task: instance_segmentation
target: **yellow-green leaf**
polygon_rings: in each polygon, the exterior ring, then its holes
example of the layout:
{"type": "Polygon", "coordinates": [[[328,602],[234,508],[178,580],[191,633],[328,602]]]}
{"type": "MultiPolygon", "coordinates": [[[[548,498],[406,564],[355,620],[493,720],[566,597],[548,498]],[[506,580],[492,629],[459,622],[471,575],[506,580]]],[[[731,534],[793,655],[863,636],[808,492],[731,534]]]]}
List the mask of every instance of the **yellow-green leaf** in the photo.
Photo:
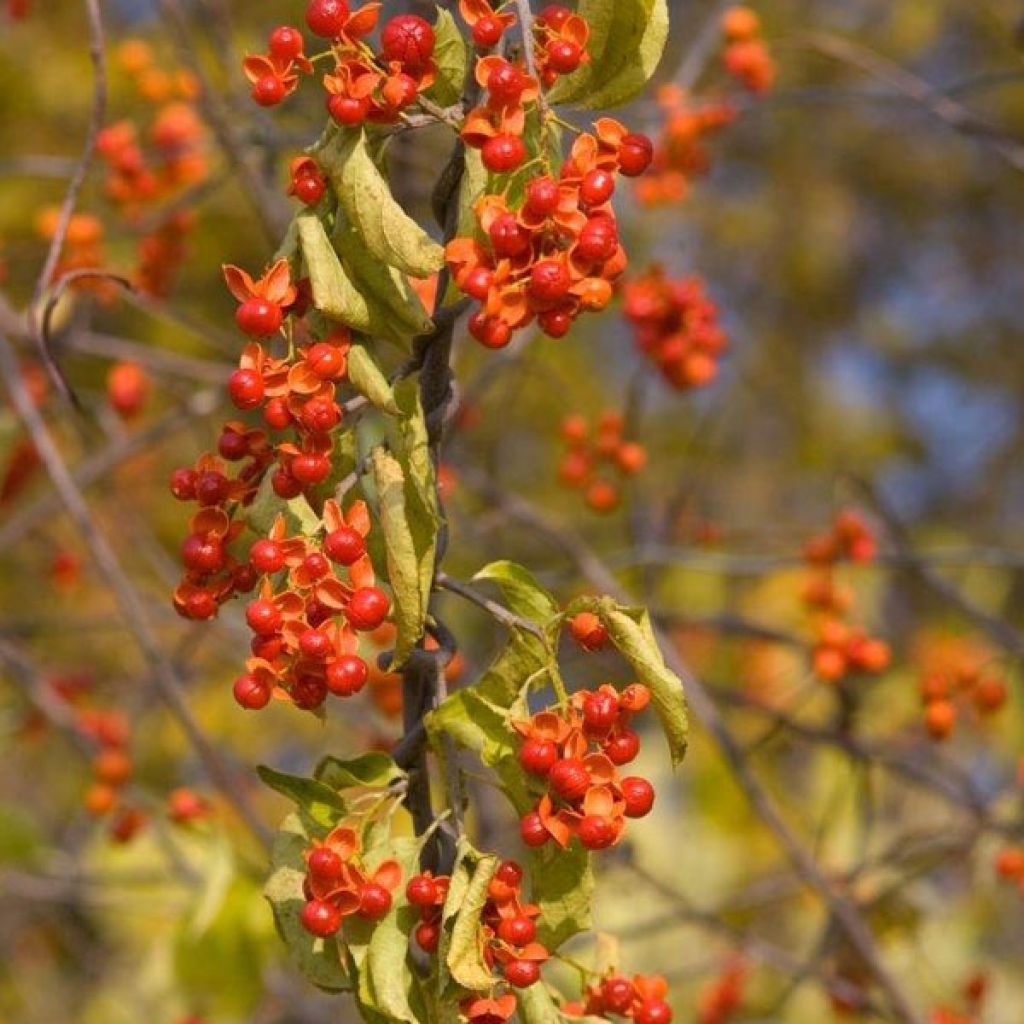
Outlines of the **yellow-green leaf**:
{"type": "Polygon", "coordinates": [[[357,391],[364,396],[376,407],[397,416],[401,411],[396,403],[392,389],[382,371],[367,350],[362,345],[353,345],[348,352],[348,380],[357,391]]]}
{"type": "Polygon", "coordinates": [[[296,220],[301,251],[311,285],[314,306],[328,317],[340,321],[357,331],[370,332],[373,320],[367,300],[347,275],[321,221],[312,210],[306,210],[296,220]]]}

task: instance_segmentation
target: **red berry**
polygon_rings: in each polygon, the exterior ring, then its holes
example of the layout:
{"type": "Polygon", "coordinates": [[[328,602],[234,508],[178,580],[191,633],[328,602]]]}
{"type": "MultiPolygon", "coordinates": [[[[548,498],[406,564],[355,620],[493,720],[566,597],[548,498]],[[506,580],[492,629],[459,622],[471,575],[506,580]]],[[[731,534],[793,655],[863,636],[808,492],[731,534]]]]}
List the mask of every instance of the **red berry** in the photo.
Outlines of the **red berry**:
{"type": "Polygon", "coordinates": [[[654,998],[642,1000],[634,1009],[633,1014],[634,1024],[671,1024],[673,1016],[671,1008],[664,1000],[654,998]]]}
{"type": "Polygon", "coordinates": [[[248,592],[253,589],[258,581],[258,575],[251,566],[244,564],[236,566],[232,571],[231,576],[231,582],[233,589],[237,592],[248,592]]]}
{"type": "Polygon", "coordinates": [[[325,660],[331,651],[331,643],[329,637],[324,633],[316,629],[307,629],[299,635],[299,648],[305,656],[314,660],[325,660]]]}
{"type": "Polygon", "coordinates": [[[276,397],[270,399],[263,408],[263,419],[270,429],[282,430],[288,427],[292,422],[292,417],[287,405],[287,401],[282,397],[276,397]]]}
{"type": "Polygon", "coordinates": [[[596,651],[602,648],[608,640],[607,630],[596,614],[585,612],[580,612],[570,622],[570,631],[574,640],[586,651],[596,651]]]}
{"type": "Polygon", "coordinates": [[[560,74],[569,74],[576,70],[580,65],[583,55],[583,51],[579,45],[570,40],[558,39],[550,44],[547,49],[548,61],[548,67],[560,74]]]}
{"type": "Polygon", "coordinates": [[[218,605],[213,595],[204,589],[189,594],[185,601],[184,613],[187,618],[198,621],[208,620],[216,615],[218,605]]]}
{"type": "Polygon", "coordinates": [[[644,816],[651,810],[655,797],[654,789],[650,782],[644,778],[631,776],[622,779],[620,785],[625,803],[625,813],[628,818],[639,818],[644,816]]]}
{"type": "Polygon", "coordinates": [[[524,770],[533,775],[546,778],[552,766],[559,760],[558,749],[554,742],[538,738],[527,738],[519,750],[519,761],[524,770]]]}
{"type": "Polygon", "coordinates": [[[339,909],[325,900],[310,900],[302,909],[300,919],[303,927],[312,934],[318,937],[325,938],[335,934],[341,926],[342,920],[342,915],[339,909]]]}
{"type": "Polygon", "coordinates": [[[302,484],[288,471],[282,468],[275,471],[271,478],[272,488],[277,496],[285,500],[289,500],[298,496],[302,491],[302,484]]]}
{"type": "Polygon", "coordinates": [[[526,186],[524,212],[537,217],[546,217],[553,213],[557,207],[560,197],[558,184],[550,177],[546,175],[532,179],[526,186]]]}
{"type": "Polygon", "coordinates": [[[304,428],[312,433],[326,433],[333,429],[341,420],[341,412],[336,402],[328,399],[319,399],[315,398],[306,402],[301,411],[299,418],[304,428]]]}
{"type": "Polygon", "coordinates": [[[606,978],[601,985],[601,995],[606,1009],[618,1014],[625,1014],[632,1004],[634,991],[633,983],[626,977],[619,975],[606,978]]]}
{"type": "Polygon", "coordinates": [[[483,16],[473,26],[471,32],[473,42],[475,46],[481,49],[490,49],[497,45],[504,32],[504,23],[496,16],[483,16]]]}
{"type": "Polygon", "coordinates": [[[246,609],[246,621],[254,633],[263,636],[267,636],[278,631],[282,622],[282,616],[277,607],[269,600],[258,599],[250,603],[246,609]]]}
{"type": "Polygon", "coordinates": [[[530,812],[523,816],[520,822],[520,836],[525,845],[532,848],[542,847],[551,837],[537,812],[530,812]]]}
{"type": "Polygon", "coordinates": [[[503,258],[521,255],[529,249],[531,242],[530,233],[520,226],[514,214],[506,213],[497,217],[491,224],[488,233],[492,247],[496,255],[503,258]]]}
{"type": "Polygon", "coordinates": [[[291,475],[303,485],[315,485],[324,481],[330,473],[331,469],[330,459],[325,455],[314,453],[302,453],[292,459],[289,467],[291,475]]]}
{"type": "Polygon", "coordinates": [[[238,308],[235,315],[236,324],[246,334],[255,337],[268,337],[279,330],[283,321],[282,309],[277,305],[256,297],[252,297],[244,301],[238,308]]]}
{"type": "Polygon", "coordinates": [[[185,501],[194,500],[196,496],[196,486],[198,475],[194,470],[186,468],[180,468],[173,471],[170,478],[169,484],[172,495],[179,501],[185,501]]]}
{"type": "Polygon", "coordinates": [[[293,192],[300,201],[308,206],[316,206],[323,197],[326,191],[326,181],[318,175],[312,174],[304,174],[296,178],[293,182],[293,192]]]}
{"type": "Polygon", "coordinates": [[[497,349],[504,347],[510,342],[512,334],[511,328],[505,321],[498,317],[489,317],[483,311],[479,311],[469,318],[468,329],[472,337],[488,348],[497,349]]]}
{"type": "Polygon", "coordinates": [[[331,560],[345,566],[349,566],[353,564],[365,554],[366,550],[365,540],[361,534],[353,528],[348,526],[342,526],[327,534],[324,541],[324,551],[331,560]]]}
{"type": "Polygon", "coordinates": [[[639,751],[640,742],[637,734],[630,730],[623,730],[610,738],[603,746],[603,751],[615,765],[620,766],[628,763],[635,759],[639,751]]]}
{"type": "Polygon", "coordinates": [[[584,178],[580,187],[580,197],[584,204],[589,207],[600,206],[609,200],[615,191],[615,183],[614,176],[606,171],[600,169],[596,169],[589,172],[584,178]]]}
{"type": "Polygon", "coordinates": [[[583,846],[589,850],[596,850],[605,849],[615,841],[615,832],[611,823],[607,818],[596,815],[587,815],[579,823],[577,827],[577,834],[583,846]]]}
{"type": "Polygon", "coordinates": [[[259,78],[252,86],[250,95],[257,104],[264,107],[272,107],[281,103],[286,96],[286,87],[283,81],[275,75],[266,75],[259,78]]]}
{"type": "Polygon", "coordinates": [[[392,907],[392,894],[384,887],[376,883],[371,882],[364,885],[360,894],[360,902],[358,913],[361,917],[371,920],[378,920],[386,915],[392,907]]]}
{"type": "Polygon", "coordinates": [[[257,635],[253,637],[250,643],[250,648],[254,656],[271,662],[280,655],[284,649],[284,641],[280,634],[272,634],[264,637],[257,635]]]}
{"type": "Polygon", "coordinates": [[[605,692],[594,692],[588,694],[584,699],[582,710],[585,730],[588,734],[598,736],[605,735],[617,721],[619,712],[619,703],[617,698],[612,694],[605,692]]]}
{"type": "Polygon", "coordinates": [[[617,230],[613,221],[607,217],[593,217],[582,227],[575,249],[576,254],[587,263],[603,263],[614,254],[618,244],[617,230]]]}
{"type": "Polygon", "coordinates": [[[350,696],[360,691],[366,683],[368,676],[368,667],[365,661],[357,655],[351,654],[344,654],[328,664],[326,672],[326,684],[329,691],[340,698],[350,696]]]}
{"type": "Polygon", "coordinates": [[[498,926],[498,937],[513,946],[524,946],[533,941],[536,935],[536,926],[531,918],[520,916],[508,918],[502,918],[498,926]]]}
{"type": "Polygon", "coordinates": [[[415,875],[409,881],[406,888],[406,898],[410,904],[420,907],[428,907],[436,904],[439,892],[436,882],[429,875],[415,875]]]}
{"type": "Polygon", "coordinates": [[[228,461],[239,461],[245,458],[249,452],[249,443],[243,434],[239,433],[226,424],[218,441],[218,453],[228,461]]]}
{"type": "Polygon", "coordinates": [[[303,675],[293,683],[290,691],[292,699],[296,706],[303,710],[314,710],[322,705],[326,697],[327,691],[323,679],[313,675],[303,675]]]}
{"type": "Polygon", "coordinates": [[[506,61],[495,66],[486,79],[486,87],[494,101],[501,105],[513,105],[517,104],[526,86],[526,79],[522,72],[514,65],[506,61]]]}
{"type": "Polygon", "coordinates": [[[481,157],[485,167],[489,170],[496,173],[504,173],[514,170],[522,164],[526,156],[526,146],[519,137],[508,134],[500,134],[488,140],[481,149],[481,157]]]}
{"type": "Polygon", "coordinates": [[[344,373],[347,361],[345,352],[340,346],[325,342],[317,342],[310,347],[305,354],[305,360],[311,371],[321,380],[329,380],[337,378],[344,373]]]}
{"type": "Polygon", "coordinates": [[[307,7],[305,15],[306,24],[313,33],[323,38],[334,39],[340,34],[349,15],[349,8],[346,0],[311,0],[307,7]]]}
{"type": "Polygon", "coordinates": [[[319,881],[329,883],[338,881],[342,876],[344,869],[344,863],[341,857],[329,847],[324,846],[314,848],[307,857],[307,867],[310,875],[319,881]]]}
{"type": "Polygon", "coordinates": [[[330,566],[326,558],[318,552],[312,552],[304,558],[302,565],[308,575],[314,579],[321,579],[328,575],[330,571],[330,566]]]}
{"type": "Polygon", "coordinates": [[[183,563],[188,569],[198,573],[213,573],[224,567],[225,557],[223,547],[219,539],[195,534],[191,534],[184,539],[181,549],[181,555],[183,563]]]}
{"type": "Polygon", "coordinates": [[[512,889],[517,889],[523,880],[524,874],[522,867],[516,862],[511,860],[506,860],[501,863],[497,869],[494,876],[495,880],[512,889]]]}
{"type": "Polygon", "coordinates": [[[440,935],[440,927],[438,923],[430,921],[420,923],[415,930],[414,935],[416,942],[424,952],[431,953],[435,953],[439,945],[440,935]]]}
{"type": "Polygon", "coordinates": [[[302,54],[304,45],[303,38],[300,32],[294,27],[285,25],[275,28],[271,33],[269,39],[269,52],[274,56],[282,60],[292,60],[302,54]]]}
{"type": "Polygon", "coordinates": [[[511,985],[518,988],[526,988],[536,983],[540,976],[540,966],[536,961],[518,960],[513,960],[505,964],[504,971],[506,980],[511,985]]]}
{"type": "Polygon", "coordinates": [[[366,119],[370,109],[370,100],[366,97],[355,98],[339,94],[331,94],[327,100],[327,108],[332,119],[337,123],[343,126],[352,126],[360,124],[366,119]]]}
{"type": "Polygon", "coordinates": [[[494,276],[492,271],[484,267],[477,267],[464,276],[459,286],[463,292],[473,298],[482,301],[486,299],[492,285],[494,276]]]}
{"type": "Polygon", "coordinates": [[[562,260],[548,259],[539,261],[533,265],[528,288],[531,296],[536,300],[545,303],[557,302],[567,294],[571,285],[571,278],[567,267],[562,260]]]}
{"type": "Polygon", "coordinates": [[[538,317],[538,323],[544,333],[553,338],[560,338],[565,336],[571,328],[573,320],[572,314],[563,308],[543,311],[538,317]]]}
{"type": "Polygon", "coordinates": [[[356,590],[351,597],[345,609],[346,617],[353,628],[360,631],[368,631],[376,629],[385,619],[390,609],[390,600],[383,591],[375,587],[364,587],[356,590]]]}
{"type": "Polygon", "coordinates": [[[382,55],[387,62],[396,61],[416,70],[423,68],[429,63],[434,51],[435,43],[434,31],[428,22],[421,17],[414,15],[406,14],[393,17],[384,25],[381,34],[382,55]]]}
{"type": "Polygon", "coordinates": [[[201,506],[210,507],[218,505],[227,497],[229,489],[229,483],[226,477],[220,472],[209,470],[198,475],[195,486],[195,497],[201,506]]]}
{"type": "Polygon", "coordinates": [[[624,175],[634,177],[643,174],[651,164],[653,157],[653,144],[648,136],[638,133],[632,133],[625,136],[620,143],[618,154],[620,172],[624,175]]]}
{"type": "Polygon", "coordinates": [[[543,8],[539,13],[536,20],[557,32],[561,29],[573,12],[563,5],[557,4],[550,4],[543,8]]]}
{"type": "Polygon", "coordinates": [[[548,777],[551,788],[562,799],[572,802],[582,798],[590,787],[591,781],[589,773],[583,761],[578,758],[565,758],[556,762],[549,771],[548,777]]]}
{"type": "Polygon", "coordinates": [[[238,369],[231,374],[228,384],[229,394],[236,407],[242,410],[247,410],[255,408],[261,403],[264,396],[264,385],[262,377],[257,371],[250,369],[238,369]]]}
{"type": "Polygon", "coordinates": [[[272,695],[272,686],[251,674],[245,674],[237,678],[233,686],[233,697],[242,708],[249,710],[258,710],[263,708],[270,702],[272,695]]]}
{"type": "Polygon", "coordinates": [[[285,563],[283,551],[278,543],[269,539],[262,539],[257,541],[252,545],[249,555],[251,564],[259,573],[270,574],[278,572],[283,568],[285,563]]]}

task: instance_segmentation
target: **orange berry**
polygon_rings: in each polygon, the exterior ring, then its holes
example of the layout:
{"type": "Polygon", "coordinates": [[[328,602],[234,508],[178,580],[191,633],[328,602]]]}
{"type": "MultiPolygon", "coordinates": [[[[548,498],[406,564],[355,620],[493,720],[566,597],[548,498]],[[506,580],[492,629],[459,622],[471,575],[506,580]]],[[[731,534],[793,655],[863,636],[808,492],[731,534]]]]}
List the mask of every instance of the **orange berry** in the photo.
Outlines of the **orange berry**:
{"type": "Polygon", "coordinates": [[[116,748],[109,748],[100,752],[92,761],[92,772],[97,781],[112,787],[121,786],[131,778],[133,768],[132,758],[124,751],[116,748]]]}
{"type": "Polygon", "coordinates": [[[954,728],[956,717],[956,708],[949,700],[936,700],[929,704],[925,711],[925,727],[931,737],[936,740],[944,740],[950,736],[954,728]]]}
{"type": "Polygon", "coordinates": [[[995,869],[1000,878],[1013,881],[1024,880],[1024,849],[1013,847],[1002,850],[998,853],[995,860],[995,869]]]}
{"type": "Polygon", "coordinates": [[[618,489],[612,484],[606,481],[596,480],[587,489],[585,499],[590,508],[597,512],[604,513],[612,511],[618,504],[620,495],[618,489]]]}
{"type": "Polygon", "coordinates": [[[972,701],[979,712],[986,714],[998,711],[1006,702],[1008,694],[1006,685],[1002,680],[994,678],[987,678],[979,681],[971,694],[972,701]]]}
{"type": "Polygon", "coordinates": [[[627,475],[632,475],[641,471],[647,463],[647,452],[643,445],[635,442],[624,442],[617,447],[615,457],[620,469],[627,475]]]}
{"type": "Polygon", "coordinates": [[[110,786],[102,784],[93,784],[86,792],[83,803],[87,812],[96,817],[103,817],[112,811],[117,801],[117,791],[110,786]]]}
{"type": "Polygon", "coordinates": [[[741,5],[737,5],[726,10],[722,16],[721,25],[723,33],[729,41],[747,40],[757,35],[760,30],[760,20],[758,16],[751,8],[741,5]]]}
{"type": "Polygon", "coordinates": [[[847,668],[847,661],[842,651],[834,647],[822,647],[815,650],[812,660],[813,672],[822,680],[832,682],[839,680],[845,675],[847,668]]]}

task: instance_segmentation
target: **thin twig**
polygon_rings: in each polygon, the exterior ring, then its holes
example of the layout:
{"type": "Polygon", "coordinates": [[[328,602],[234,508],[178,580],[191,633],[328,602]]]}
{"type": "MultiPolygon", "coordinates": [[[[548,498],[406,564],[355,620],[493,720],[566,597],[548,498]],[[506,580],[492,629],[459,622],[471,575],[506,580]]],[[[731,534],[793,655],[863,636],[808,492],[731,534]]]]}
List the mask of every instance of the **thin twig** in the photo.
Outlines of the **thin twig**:
{"type": "Polygon", "coordinates": [[[453,578],[442,571],[435,575],[435,586],[458,595],[486,611],[499,622],[511,629],[518,629],[526,631],[544,640],[545,636],[543,629],[535,622],[518,615],[503,605],[479,592],[467,584],[453,578]]]}

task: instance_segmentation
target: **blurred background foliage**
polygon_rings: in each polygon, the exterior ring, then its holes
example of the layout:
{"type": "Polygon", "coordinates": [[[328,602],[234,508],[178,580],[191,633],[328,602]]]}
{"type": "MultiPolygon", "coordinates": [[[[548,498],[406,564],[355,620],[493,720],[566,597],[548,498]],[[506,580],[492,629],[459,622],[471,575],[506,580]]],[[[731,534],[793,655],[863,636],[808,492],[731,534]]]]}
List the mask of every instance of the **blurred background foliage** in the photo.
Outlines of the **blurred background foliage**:
{"type": "MultiPolygon", "coordinates": [[[[697,95],[732,94],[742,116],[709,144],[712,165],[678,205],[648,209],[625,196],[622,215],[632,265],[703,276],[732,343],[715,383],[692,394],[670,390],[638,355],[620,310],[584,321],[564,341],[536,338],[496,355],[461,337],[457,354],[464,413],[446,454],[453,530],[448,571],[463,579],[497,556],[527,563],[565,599],[587,585],[559,545],[486,496],[498,492],[529,502],[560,530],[580,534],[675,630],[680,649],[713,689],[756,770],[821,863],[863,905],[888,959],[922,1013],[960,1002],[960,985],[978,970],[992,979],[984,1024],[1018,1024],[1024,1004],[1024,895],[994,878],[992,860],[1008,836],[981,826],[964,804],[887,767],[882,753],[979,794],[994,819],[1021,817],[1014,777],[1022,743],[1018,660],[917,579],[884,531],[879,563],[841,571],[857,593],[858,619],[894,648],[892,669],[856,687],[854,733],[866,757],[774,723],[764,706],[827,734],[836,722],[837,693],[809,675],[800,547],[842,507],[874,494],[908,528],[920,555],[990,616],[1021,623],[1024,484],[1020,303],[1024,290],[1024,77],[1018,4],[1005,0],[784,0],[759,6],[779,78],[766,98],[737,96],[709,51],[697,95]],[[563,416],[623,410],[650,457],[614,514],[598,517],[558,481],[563,416]],[[941,749],[924,736],[917,683],[929,654],[972,643],[982,663],[1010,680],[1013,697],[998,717],[965,723],[941,749]],[[935,90],[915,100],[886,74],[830,55],[822,36],[868,48],[935,90]],[[966,105],[977,120],[956,126],[926,108],[936,94],[966,105]],[[737,620],[764,626],[765,636],[725,628],[737,620]]],[[[289,969],[261,896],[263,856],[215,793],[152,689],[147,670],[41,472],[0,509],[0,657],[12,685],[3,689],[0,789],[0,1020],[19,1024],[348,1020],[349,1005],[312,992],[289,969]],[[131,723],[132,796],[149,826],[122,844],[82,808],[88,763],[25,704],[25,685],[78,677],[88,706],[120,709],[131,723]],[[210,813],[186,826],[167,819],[167,794],[184,785],[210,801],[210,813]]],[[[61,361],[90,412],[85,422],[53,398],[45,410],[72,466],[108,450],[125,453],[86,492],[181,673],[197,720],[232,760],[304,773],[321,753],[386,742],[397,734],[385,685],[322,723],[282,706],[248,717],[228,697],[247,639],[237,607],[209,626],[183,623],[169,607],[184,516],[165,488],[167,473],[216,441],[218,388],[239,348],[218,266],[229,261],[257,270],[274,251],[236,167],[209,134],[207,178],[184,195],[197,218],[169,303],[71,298],[59,307],[61,361]],[[139,417],[124,423],[103,399],[109,365],[117,358],[138,359],[154,383],[139,417]],[[165,424],[134,453],[131,437],[165,424]]],[[[620,936],[623,967],[668,975],[679,1020],[693,1021],[700,991],[738,951],[751,966],[747,997],[735,1020],[819,1022],[834,1013],[822,978],[857,977],[819,902],[800,886],[698,724],[687,764],[672,778],[654,735],[639,762],[660,793],[653,815],[632,827],[629,846],[602,860],[596,924],[620,936]]],[[[81,3],[58,0],[0,27],[0,288],[11,311],[25,307],[44,257],[38,216],[62,198],[87,125],[92,81],[81,3]]],[[[237,59],[261,47],[270,26],[300,18],[301,3],[216,1],[183,5],[185,39],[169,4],[112,0],[104,5],[110,55],[127,35],[147,39],[162,70],[200,67],[229,131],[281,194],[289,158],[315,137],[322,115],[315,97],[300,97],[272,118],[248,103],[237,59]]],[[[406,133],[390,149],[395,190],[427,221],[429,183],[449,143],[443,130],[406,133]]],[[[94,171],[79,205],[103,220],[105,267],[131,268],[140,232],[111,206],[94,171]]],[[[472,679],[501,641],[501,631],[485,615],[445,598],[472,679]]],[[[670,81],[697,45],[716,4],[676,2],[663,78],[670,81]]],[[[150,118],[153,108],[116,60],[110,60],[110,117],[150,118]]],[[[514,821],[479,787],[479,844],[514,852],[514,821]]],[[[622,671],[612,660],[565,651],[567,676],[580,686],[622,671]]],[[[661,114],[652,98],[623,113],[630,126],[658,134],[661,114]]],[[[19,432],[9,408],[0,413],[0,449],[14,452],[19,432]]],[[[284,802],[251,785],[268,824],[283,815],[284,802]]]]}

